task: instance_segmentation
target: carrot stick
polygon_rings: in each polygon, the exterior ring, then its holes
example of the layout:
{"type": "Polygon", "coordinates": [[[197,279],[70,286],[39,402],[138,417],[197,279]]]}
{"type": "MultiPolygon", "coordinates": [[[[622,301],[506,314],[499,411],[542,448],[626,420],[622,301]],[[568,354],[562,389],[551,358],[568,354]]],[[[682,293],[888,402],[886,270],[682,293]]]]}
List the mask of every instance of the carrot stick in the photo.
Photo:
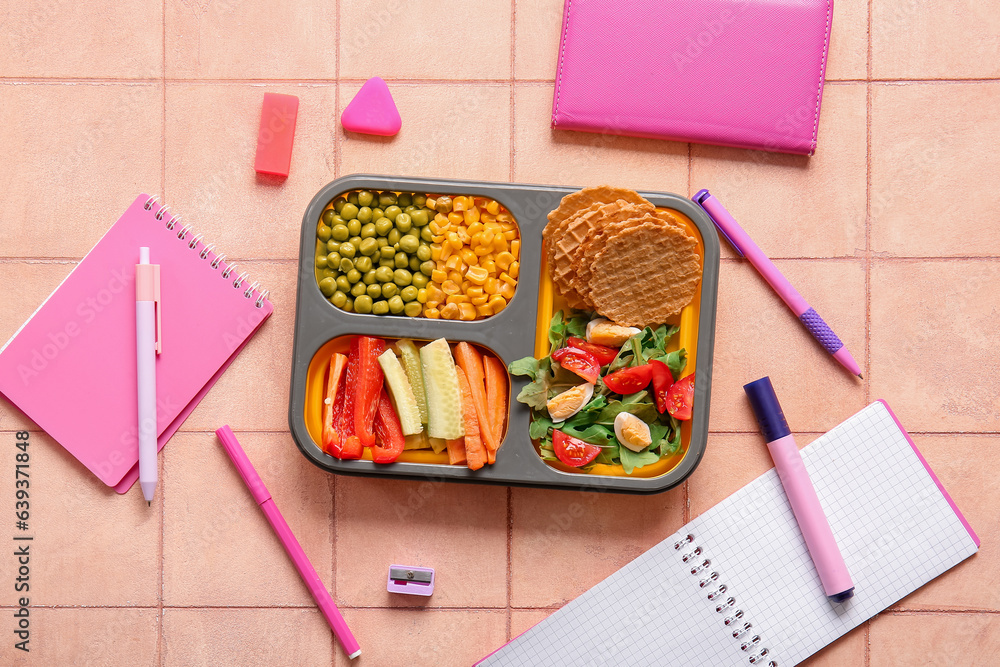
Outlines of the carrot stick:
{"type": "MultiPolygon", "coordinates": [[[[484,360],[486,399],[491,412],[491,423],[495,440],[499,449],[503,441],[503,430],[508,409],[507,404],[508,395],[507,382],[507,371],[500,359],[488,354],[484,360]]],[[[492,463],[497,453],[488,451],[488,462],[492,463]]]]}
{"type": "Polygon", "coordinates": [[[480,437],[479,426],[474,404],[472,391],[465,373],[461,368],[456,368],[462,395],[463,414],[465,431],[465,447],[468,467],[473,470],[479,470],[486,463],[486,452],[480,437]]]}
{"type": "Polygon", "coordinates": [[[337,395],[348,359],[344,354],[332,353],[330,360],[330,365],[324,403],[323,412],[322,449],[328,453],[333,453],[337,434],[334,428],[334,411],[337,395]]]}
{"type": "Polygon", "coordinates": [[[447,449],[449,457],[449,463],[453,465],[458,464],[465,464],[467,461],[464,438],[457,438],[459,439],[447,440],[447,449]]]}
{"type": "Polygon", "coordinates": [[[456,345],[455,352],[456,363],[464,372],[469,384],[481,434],[481,438],[487,450],[495,453],[498,445],[494,429],[491,424],[491,417],[485,393],[483,362],[480,354],[473,346],[466,342],[461,342],[456,345]]]}

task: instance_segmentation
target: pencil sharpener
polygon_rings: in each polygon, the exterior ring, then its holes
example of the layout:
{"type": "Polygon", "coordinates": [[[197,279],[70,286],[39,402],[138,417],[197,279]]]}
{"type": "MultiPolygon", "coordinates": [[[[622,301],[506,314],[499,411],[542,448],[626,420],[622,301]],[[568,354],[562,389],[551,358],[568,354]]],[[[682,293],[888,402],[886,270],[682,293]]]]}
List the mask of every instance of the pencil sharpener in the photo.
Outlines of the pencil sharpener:
{"type": "Polygon", "coordinates": [[[426,568],[395,565],[390,565],[387,583],[387,592],[423,596],[431,596],[434,589],[434,569],[426,568]]]}

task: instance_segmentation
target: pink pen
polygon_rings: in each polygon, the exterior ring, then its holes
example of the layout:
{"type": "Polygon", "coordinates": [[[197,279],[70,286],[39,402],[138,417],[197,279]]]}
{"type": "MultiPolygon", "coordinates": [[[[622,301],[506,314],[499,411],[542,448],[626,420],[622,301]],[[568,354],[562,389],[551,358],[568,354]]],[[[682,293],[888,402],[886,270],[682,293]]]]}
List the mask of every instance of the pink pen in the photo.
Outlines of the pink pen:
{"type": "Polygon", "coordinates": [[[798,448],[785,419],[769,377],[765,377],[745,385],[744,389],[757,419],[782,484],[826,594],[833,603],[843,602],[853,596],[854,586],[821,504],[806,470],[798,448]]]}
{"type": "Polygon", "coordinates": [[[160,266],[150,264],[149,247],[140,247],[139,262],[136,266],[136,315],[138,426],[139,471],[140,485],[144,497],[150,505],[155,492],[158,478],[157,463],[158,437],[156,395],[156,355],[161,352],[160,327],[160,266]]]}
{"type": "Polygon", "coordinates": [[[273,501],[270,494],[240,445],[229,426],[225,425],[217,430],[216,433],[236,467],[240,475],[277,535],[334,633],[351,659],[358,657],[361,653],[360,647],[319,576],[273,501]]]}
{"type": "Polygon", "coordinates": [[[704,209],[720,231],[740,255],[746,257],[755,268],[799,319],[816,340],[844,367],[853,374],[862,377],[859,365],[839,338],[761,250],[715,197],[710,194],[708,190],[702,189],[692,199],[704,209]]]}

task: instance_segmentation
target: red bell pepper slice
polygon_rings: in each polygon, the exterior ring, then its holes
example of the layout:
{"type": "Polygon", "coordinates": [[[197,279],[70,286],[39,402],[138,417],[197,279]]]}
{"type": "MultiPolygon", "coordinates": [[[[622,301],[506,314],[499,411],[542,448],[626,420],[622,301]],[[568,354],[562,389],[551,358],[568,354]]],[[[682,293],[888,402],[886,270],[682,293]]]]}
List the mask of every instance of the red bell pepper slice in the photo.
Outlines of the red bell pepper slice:
{"type": "Polygon", "coordinates": [[[335,410],[339,399],[341,406],[343,401],[345,371],[347,364],[347,356],[334,352],[331,356],[326,393],[323,410],[322,448],[326,453],[333,455],[335,450],[339,452],[339,435],[336,428],[338,414],[335,410]]]}
{"type": "Polygon", "coordinates": [[[591,384],[595,383],[600,375],[600,365],[593,355],[588,352],[572,347],[565,347],[557,350],[551,354],[552,359],[568,370],[576,374],[591,384]]]}
{"type": "Polygon", "coordinates": [[[354,397],[356,388],[358,368],[358,358],[356,353],[352,350],[348,357],[346,372],[343,374],[333,407],[333,434],[328,452],[333,456],[340,459],[361,459],[363,448],[354,428],[354,397]]]}
{"type": "Polygon", "coordinates": [[[637,392],[648,386],[653,376],[653,368],[648,364],[627,368],[609,374],[603,378],[604,384],[613,391],[619,394],[626,395],[637,392]]]}
{"type": "Polygon", "coordinates": [[[571,337],[567,339],[567,344],[571,347],[590,353],[598,362],[602,366],[610,364],[617,356],[618,350],[610,347],[589,342],[581,338],[571,337]]]}
{"type": "Polygon", "coordinates": [[[357,360],[357,370],[353,408],[354,430],[362,446],[372,447],[375,443],[374,420],[378,406],[379,393],[382,388],[384,377],[377,357],[385,351],[385,341],[379,338],[364,336],[356,336],[351,343],[351,361],[357,360]]]}
{"type": "Polygon", "coordinates": [[[390,463],[396,460],[404,450],[405,444],[405,438],[403,434],[400,421],[387,392],[383,386],[380,392],[374,422],[374,428],[376,443],[371,448],[372,458],[375,463],[390,463]]]}

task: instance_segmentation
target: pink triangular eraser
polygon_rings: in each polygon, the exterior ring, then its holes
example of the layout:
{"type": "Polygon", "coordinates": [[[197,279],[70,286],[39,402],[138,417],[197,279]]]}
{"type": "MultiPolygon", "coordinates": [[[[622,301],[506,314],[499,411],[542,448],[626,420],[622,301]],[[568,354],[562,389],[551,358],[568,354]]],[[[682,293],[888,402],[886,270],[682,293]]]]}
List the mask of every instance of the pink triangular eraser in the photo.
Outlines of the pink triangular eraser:
{"type": "Polygon", "coordinates": [[[372,77],[365,83],[342,113],[341,120],[343,126],[347,131],[383,136],[392,136],[398,133],[401,127],[401,119],[391,94],[385,81],[378,77],[372,77]]]}

